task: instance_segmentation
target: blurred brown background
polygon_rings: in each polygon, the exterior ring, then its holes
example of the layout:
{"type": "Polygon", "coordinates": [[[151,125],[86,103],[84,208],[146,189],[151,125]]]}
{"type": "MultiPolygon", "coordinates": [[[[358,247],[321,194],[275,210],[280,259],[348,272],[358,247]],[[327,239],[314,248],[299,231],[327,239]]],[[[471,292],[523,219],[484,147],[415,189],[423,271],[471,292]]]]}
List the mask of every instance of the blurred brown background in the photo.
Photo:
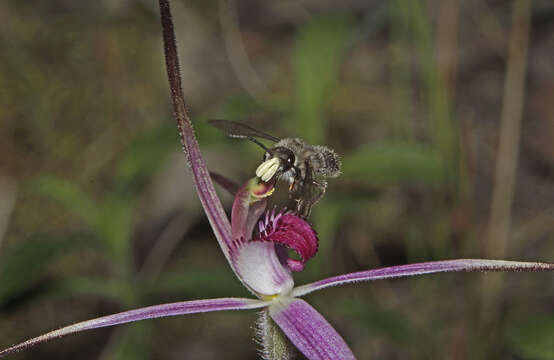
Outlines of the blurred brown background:
{"type": "MultiPolygon", "coordinates": [[[[297,284],[345,272],[412,262],[457,258],[486,258],[554,262],[554,4],[551,0],[339,1],[193,1],[172,1],[181,61],[184,91],[192,110],[197,136],[210,168],[239,182],[251,177],[262,155],[255,144],[227,139],[205,123],[209,118],[245,121],[278,137],[297,136],[333,147],[343,158],[343,175],[330,183],[327,195],[316,207],[311,219],[320,237],[320,253],[296,279],[297,284]]],[[[55,328],[106,314],[159,303],[220,296],[247,296],[224,260],[198,202],[178,139],[166,81],[157,2],[142,0],[63,1],[1,1],[0,7],[0,348],[55,328]]],[[[360,359],[554,359],[554,288],[551,274],[448,274],[330,289],[308,296],[309,301],[338,329],[360,359]]],[[[88,332],[52,342],[10,357],[14,359],[255,359],[254,312],[223,312],[155,320],[88,332]]],[[[222,191],[221,196],[228,209],[232,199],[222,191]]]]}

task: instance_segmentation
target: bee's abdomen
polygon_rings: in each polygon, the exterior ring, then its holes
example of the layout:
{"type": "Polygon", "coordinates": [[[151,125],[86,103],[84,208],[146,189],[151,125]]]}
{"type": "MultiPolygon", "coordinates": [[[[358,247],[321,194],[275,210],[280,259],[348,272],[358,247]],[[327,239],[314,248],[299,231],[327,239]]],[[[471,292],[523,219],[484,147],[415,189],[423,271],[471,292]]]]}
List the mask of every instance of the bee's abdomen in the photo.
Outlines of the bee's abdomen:
{"type": "Polygon", "coordinates": [[[327,177],[336,177],[340,175],[341,162],[339,157],[334,151],[330,149],[325,146],[318,145],[313,147],[315,151],[311,158],[313,167],[316,172],[327,177]]]}

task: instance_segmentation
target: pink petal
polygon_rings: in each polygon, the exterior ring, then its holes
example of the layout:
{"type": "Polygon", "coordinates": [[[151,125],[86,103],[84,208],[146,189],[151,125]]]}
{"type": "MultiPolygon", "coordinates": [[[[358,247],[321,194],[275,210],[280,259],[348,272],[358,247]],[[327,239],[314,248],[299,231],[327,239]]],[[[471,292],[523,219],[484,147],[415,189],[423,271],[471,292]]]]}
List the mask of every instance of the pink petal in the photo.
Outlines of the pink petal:
{"type": "Polygon", "coordinates": [[[211,299],[172,303],[147,307],[119,313],[81,322],[50,332],[0,351],[0,357],[25,349],[52,339],[87,330],[110,326],[147,319],[197,313],[227,310],[241,310],[261,308],[267,306],[265,302],[258,300],[242,298],[221,298],[217,299],[211,299]]]}
{"type": "Polygon", "coordinates": [[[343,360],[356,359],[348,346],[342,338],[331,325],[327,322],[325,318],[306,302],[300,299],[287,298],[289,299],[281,299],[277,301],[269,307],[269,313],[271,317],[278,325],[294,345],[310,360],[339,359],[343,360]]]}
{"type": "Polygon", "coordinates": [[[542,263],[476,259],[460,259],[456,260],[451,260],[420,263],[396,266],[340,275],[297,287],[292,291],[292,296],[302,296],[312,292],[318,290],[333,286],[349,284],[354,282],[378,280],[444,272],[454,272],[465,271],[470,272],[479,271],[508,272],[531,271],[554,271],[554,264],[542,263]]]}
{"type": "Polygon", "coordinates": [[[233,204],[231,216],[232,232],[232,236],[235,241],[246,242],[251,239],[254,228],[267,205],[267,200],[264,198],[260,198],[253,195],[262,193],[260,189],[267,191],[265,193],[272,191],[273,187],[263,184],[258,184],[256,178],[254,178],[245,183],[236,194],[233,204]]]}

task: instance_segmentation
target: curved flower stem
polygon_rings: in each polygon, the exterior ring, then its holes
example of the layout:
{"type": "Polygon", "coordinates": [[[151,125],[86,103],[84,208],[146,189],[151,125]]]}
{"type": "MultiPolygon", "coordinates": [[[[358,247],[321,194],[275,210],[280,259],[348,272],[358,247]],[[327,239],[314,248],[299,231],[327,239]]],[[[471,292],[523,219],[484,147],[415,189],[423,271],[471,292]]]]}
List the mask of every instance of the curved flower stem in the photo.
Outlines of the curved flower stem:
{"type": "Polygon", "coordinates": [[[259,317],[256,324],[256,334],[257,340],[262,347],[261,352],[263,360],[290,360],[295,359],[298,352],[295,346],[290,341],[280,328],[269,315],[269,309],[264,309],[259,313],[259,317]]]}

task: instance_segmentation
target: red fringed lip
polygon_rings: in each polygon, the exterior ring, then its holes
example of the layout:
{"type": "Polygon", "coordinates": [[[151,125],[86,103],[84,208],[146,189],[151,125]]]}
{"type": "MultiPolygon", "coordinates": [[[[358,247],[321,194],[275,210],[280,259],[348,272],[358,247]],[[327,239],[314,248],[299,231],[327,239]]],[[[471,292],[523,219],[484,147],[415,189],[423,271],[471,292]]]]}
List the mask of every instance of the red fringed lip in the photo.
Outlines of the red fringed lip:
{"type": "Polygon", "coordinates": [[[271,214],[267,212],[265,218],[258,223],[259,234],[252,240],[257,241],[270,241],[283,246],[294,251],[299,255],[300,259],[287,258],[286,261],[290,269],[297,272],[304,270],[304,264],[317,253],[318,245],[318,238],[316,233],[308,222],[296,215],[290,212],[281,212],[276,215],[274,209],[271,214]]]}

